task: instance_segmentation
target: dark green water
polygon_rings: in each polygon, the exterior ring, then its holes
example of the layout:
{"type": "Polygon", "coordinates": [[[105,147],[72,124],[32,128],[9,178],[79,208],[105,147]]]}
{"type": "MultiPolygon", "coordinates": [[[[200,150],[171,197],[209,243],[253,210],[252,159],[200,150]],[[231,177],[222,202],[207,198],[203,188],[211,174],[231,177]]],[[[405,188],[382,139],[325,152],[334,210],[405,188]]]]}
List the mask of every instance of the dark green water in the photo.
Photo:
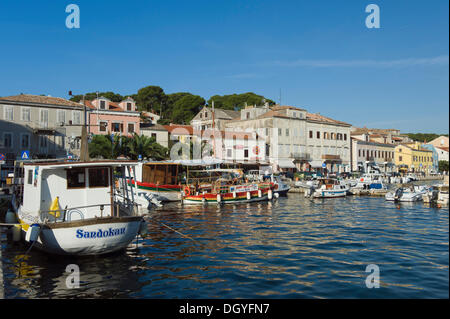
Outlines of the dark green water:
{"type": "Polygon", "coordinates": [[[288,198],[280,198],[276,203],[259,203],[218,206],[184,206],[172,203],[150,213],[149,238],[135,243],[125,252],[108,256],[91,258],[57,258],[33,251],[21,261],[27,246],[8,243],[3,235],[3,262],[6,298],[95,298],[99,297],[110,298],[449,298],[449,208],[433,208],[422,203],[398,204],[387,202],[383,198],[353,197],[310,201],[299,194],[289,194],[288,198]],[[67,264],[78,264],[80,271],[80,288],[66,288],[67,264]],[[365,282],[368,275],[365,271],[368,264],[376,264],[379,268],[380,288],[367,288],[365,282]],[[189,239],[169,229],[165,225],[177,230],[189,239]]]}

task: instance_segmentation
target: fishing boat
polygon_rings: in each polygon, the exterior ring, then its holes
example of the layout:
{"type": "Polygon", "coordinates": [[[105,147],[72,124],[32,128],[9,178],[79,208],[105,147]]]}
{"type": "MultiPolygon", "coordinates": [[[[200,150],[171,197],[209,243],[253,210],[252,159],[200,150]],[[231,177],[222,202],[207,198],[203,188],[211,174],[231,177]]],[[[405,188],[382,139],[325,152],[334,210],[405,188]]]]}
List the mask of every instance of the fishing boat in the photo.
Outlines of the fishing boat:
{"type": "Polygon", "coordinates": [[[62,255],[97,255],[114,252],[125,249],[139,234],[144,235],[147,227],[143,217],[138,215],[132,191],[125,192],[132,198],[118,193],[114,177],[114,171],[121,171],[122,174],[137,163],[129,161],[92,161],[87,162],[49,161],[22,163],[22,184],[16,185],[12,202],[12,208],[17,224],[12,228],[17,237],[30,243],[35,247],[45,252],[62,255]]]}
{"type": "Polygon", "coordinates": [[[161,202],[181,201],[181,191],[182,187],[179,179],[179,175],[181,172],[181,165],[173,162],[139,162],[135,169],[135,175],[127,175],[127,183],[133,186],[133,191],[135,195],[135,200],[145,208],[147,208],[153,204],[159,206],[161,202]]]}
{"type": "Polygon", "coordinates": [[[304,195],[308,197],[319,198],[326,198],[345,197],[349,190],[349,186],[336,179],[330,178],[319,178],[317,187],[312,187],[307,189],[304,195]]]}
{"type": "Polygon", "coordinates": [[[253,183],[233,184],[219,179],[214,183],[210,183],[194,185],[186,185],[184,189],[183,200],[183,204],[218,204],[241,203],[264,201],[271,200],[279,195],[273,192],[273,184],[269,183],[253,183]]]}

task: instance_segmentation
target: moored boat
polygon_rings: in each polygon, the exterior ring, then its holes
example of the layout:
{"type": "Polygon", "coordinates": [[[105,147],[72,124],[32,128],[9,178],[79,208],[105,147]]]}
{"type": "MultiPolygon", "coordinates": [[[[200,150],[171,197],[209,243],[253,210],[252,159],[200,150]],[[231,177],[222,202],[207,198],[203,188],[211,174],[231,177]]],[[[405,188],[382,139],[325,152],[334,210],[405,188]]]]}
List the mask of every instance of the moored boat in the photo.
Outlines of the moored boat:
{"type": "Polygon", "coordinates": [[[182,187],[178,177],[181,170],[181,165],[177,163],[167,162],[139,162],[136,167],[135,172],[135,176],[131,175],[126,176],[128,184],[133,186],[133,190],[135,195],[135,200],[146,208],[154,204],[159,206],[161,202],[181,201],[181,191],[182,187]]]}
{"type": "Polygon", "coordinates": [[[216,183],[193,185],[188,185],[184,187],[183,204],[218,204],[241,203],[271,200],[279,194],[274,194],[273,188],[273,184],[267,183],[254,183],[231,185],[217,181],[216,183]]]}
{"type": "Polygon", "coordinates": [[[35,247],[48,253],[64,255],[96,255],[114,252],[125,249],[137,235],[146,233],[146,222],[139,214],[131,191],[126,193],[131,194],[131,198],[118,193],[114,179],[114,170],[120,170],[123,174],[125,169],[135,165],[133,161],[93,161],[91,162],[33,162],[23,163],[23,184],[17,185],[13,197],[12,205],[18,224],[14,226],[13,231],[19,234],[20,238],[30,243],[35,247]]]}
{"type": "Polygon", "coordinates": [[[336,179],[330,178],[322,178],[318,179],[318,183],[317,187],[311,187],[305,192],[305,196],[310,196],[316,198],[324,198],[345,197],[349,190],[349,186],[343,183],[336,179]]]}

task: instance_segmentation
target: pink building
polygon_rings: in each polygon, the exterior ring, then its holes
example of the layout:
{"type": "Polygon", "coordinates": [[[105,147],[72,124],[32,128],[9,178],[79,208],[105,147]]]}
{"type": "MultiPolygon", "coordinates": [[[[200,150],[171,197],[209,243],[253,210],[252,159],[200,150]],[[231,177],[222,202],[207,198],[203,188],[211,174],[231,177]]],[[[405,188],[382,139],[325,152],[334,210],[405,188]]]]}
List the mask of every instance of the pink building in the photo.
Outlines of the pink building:
{"type": "Polygon", "coordinates": [[[130,97],[119,103],[113,102],[104,97],[100,97],[91,101],[85,101],[85,103],[88,108],[89,125],[88,129],[88,133],[97,134],[116,134],[129,136],[135,133],[140,135],[140,112],[138,112],[135,101],[130,97]]]}

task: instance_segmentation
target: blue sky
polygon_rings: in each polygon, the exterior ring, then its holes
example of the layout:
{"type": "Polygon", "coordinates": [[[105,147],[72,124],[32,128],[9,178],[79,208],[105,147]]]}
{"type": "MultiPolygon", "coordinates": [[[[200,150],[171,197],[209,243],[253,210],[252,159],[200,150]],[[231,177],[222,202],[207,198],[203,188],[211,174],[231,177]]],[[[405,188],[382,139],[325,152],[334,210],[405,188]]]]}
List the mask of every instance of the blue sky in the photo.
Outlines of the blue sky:
{"type": "Polygon", "coordinates": [[[97,1],[93,0],[49,1],[0,1],[0,96],[28,93],[66,97],[69,90],[76,94],[95,91],[112,91],[123,94],[134,94],[139,88],[149,85],[160,85],[166,93],[190,92],[208,99],[211,95],[254,92],[276,101],[285,104],[296,106],[359,126],[400,129],[404,132],[425,132],[448,133],[449,121],[449,6],[447,0],[421,1],[388,0],[295,1],[233,0],[97,1]],[[367,29],[365,7],[372,2],[380,7],[380,29],[367,29]],[[66,29],[66,5],[76,3],[80,9],[80,29],[66,29]]]}

